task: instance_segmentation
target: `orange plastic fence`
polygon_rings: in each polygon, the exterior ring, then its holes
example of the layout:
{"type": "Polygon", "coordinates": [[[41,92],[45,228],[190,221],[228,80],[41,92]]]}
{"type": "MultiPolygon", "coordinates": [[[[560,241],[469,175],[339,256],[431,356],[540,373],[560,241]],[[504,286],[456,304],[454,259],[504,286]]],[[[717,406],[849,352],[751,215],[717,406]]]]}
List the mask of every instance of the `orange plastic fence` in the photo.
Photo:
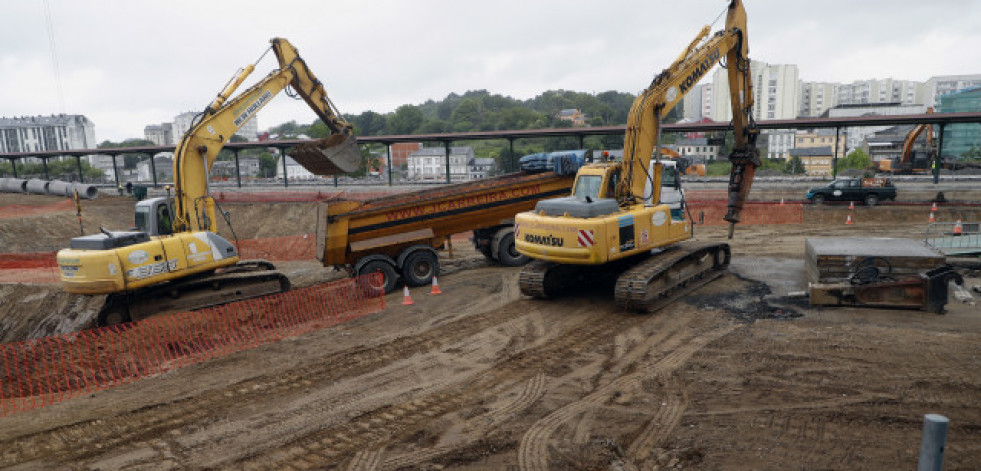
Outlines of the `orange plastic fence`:
{"type": "MultiPolygon", "coordinates": [[[[804,214],[803,205],[799,203],[793,203],[747,202],[741,214],[741,223],[757,225],[778,224],[802,224],[804,220],[804,214]]],[[[726,225],[729,223],[722,218],[727,212],[727,201],[695,201],[688,204],[694,220],[708,226],[726,225]]]]}
{"type": "Polygon", "coordinates": [[[182,367],[338,324],[384,309],[385,303],[382,291],[369,288],[380,283],[377,273],[356,279],[350,278],[260,298],[213,307],[194,312],[155,316],[139,322],[20,342],[0,344],[0,417],[48,405],[182,367]]]}

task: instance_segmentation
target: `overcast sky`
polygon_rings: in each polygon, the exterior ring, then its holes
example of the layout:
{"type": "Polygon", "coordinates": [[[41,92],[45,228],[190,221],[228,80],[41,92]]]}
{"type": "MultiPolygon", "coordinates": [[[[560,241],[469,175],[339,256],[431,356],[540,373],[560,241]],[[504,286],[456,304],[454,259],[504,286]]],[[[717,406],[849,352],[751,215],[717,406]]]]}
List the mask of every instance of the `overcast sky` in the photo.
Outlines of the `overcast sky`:
{"type": "MultiPolygon", "coordinates": [[[[97,141],[142,137],[144,125],[171,121],[177,113],[202,110],[238,68],[256,60],[274,36],[290,39],[322,82],[342,113],[390,112],[403,103],[416,104],[477,88],[525,100],[552,88],[597,93],[609,90],[637,93],[681,52],[701,26],[712,22],[726,7],[726,0],[495,0],[357,0],[269,1],[0,0],[0,116],[42,115],[55,113],[84,114],[95,123],[97,141]],[[52,28],[47,27],[46,5],[52,28]]],[[[749,17],[750,58],[772,64],[797,64],[801,80],[844,82],[884,77],[923,81],[934,75],[981,74],[981,0],[744,0],[749,17]]],[[[258,115],[260,130],[293,119],[301,123],[311,123],[316,117],[303,103],[280,95],[258,115]]],[[[270,53],[257,67],[256,80],[272,70],[276,59],[270,53]]]]}

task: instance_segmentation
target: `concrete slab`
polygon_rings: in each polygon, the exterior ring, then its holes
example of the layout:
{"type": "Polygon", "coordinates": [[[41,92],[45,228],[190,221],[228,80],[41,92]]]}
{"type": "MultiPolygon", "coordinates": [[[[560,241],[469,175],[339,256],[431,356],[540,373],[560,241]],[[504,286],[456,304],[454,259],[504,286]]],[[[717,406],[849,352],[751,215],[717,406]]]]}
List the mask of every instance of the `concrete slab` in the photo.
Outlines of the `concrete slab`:
{"type": "Polygon", "coordinates": [[[901,276],[918,274],[940,266],[946,262],[944,254],[920,240],[900,238],[820,237],[805,239],[805,262],[808,281],[813,283],[820,282],[838,282],[847,279],[859,263],[873,263],[884,275],[901,276]]]}

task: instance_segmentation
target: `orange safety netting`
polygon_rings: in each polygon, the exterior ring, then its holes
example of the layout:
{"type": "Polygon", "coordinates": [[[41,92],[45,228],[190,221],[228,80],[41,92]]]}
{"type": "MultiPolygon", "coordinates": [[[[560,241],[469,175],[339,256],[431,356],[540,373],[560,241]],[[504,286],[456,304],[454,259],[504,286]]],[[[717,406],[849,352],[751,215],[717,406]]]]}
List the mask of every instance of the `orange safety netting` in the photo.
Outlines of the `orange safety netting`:
{"type": "Polygon", "coordinates": [[[57,267],[55,252],[37,252],[35,253],[10,253],[0,254],[0,269],[18,269],[41,268],[57,267]]]}
{"type": "Polygon", "coordinates": [[[350,278],[269,296],[212,307],[193,312],[157,316],[138,322],[19,342],[0,344],[0,417],[37,408],[175,369],[310,332],[383,310],[385,306],[383,291],[369,288],[380,283],[377,273],[358,278],[350,278]]]}

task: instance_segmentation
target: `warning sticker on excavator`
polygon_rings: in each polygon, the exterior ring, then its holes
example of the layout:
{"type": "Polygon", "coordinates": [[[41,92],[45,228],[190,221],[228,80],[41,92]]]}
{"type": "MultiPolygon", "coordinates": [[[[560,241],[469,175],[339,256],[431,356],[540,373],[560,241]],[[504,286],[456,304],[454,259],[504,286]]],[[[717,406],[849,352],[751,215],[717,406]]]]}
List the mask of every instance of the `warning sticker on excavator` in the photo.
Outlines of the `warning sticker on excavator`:
{"type": "Polygon", "coordinates": [[[581,247],[592,247],[595,243],[595,236],[593,230],[578,230],[578,245],[581,247]]]}

